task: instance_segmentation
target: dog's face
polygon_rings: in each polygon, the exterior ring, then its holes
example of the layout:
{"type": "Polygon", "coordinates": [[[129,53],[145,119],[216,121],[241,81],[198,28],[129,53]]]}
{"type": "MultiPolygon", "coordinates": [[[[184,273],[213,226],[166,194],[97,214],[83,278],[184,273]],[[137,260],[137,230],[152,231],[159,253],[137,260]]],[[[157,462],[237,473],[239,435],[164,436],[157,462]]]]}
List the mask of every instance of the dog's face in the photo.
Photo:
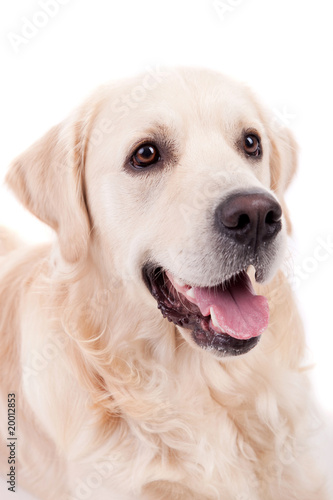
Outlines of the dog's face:
{"type": "Polygon", "coordinates": [[[9,183],[34,213],[56,229],[64,258],[73,262],[85,253],[87,246],[93,242],[94,251],[111,277],[113,272],[140,293],[147,295],[147,302],[158,304],[163,315],[175,323],[186,340],[194,347],[208,349],[221,356],[245,353],[255,345],[268,322],[268,307],[265,298],[255,295],[247,273],[250,266],[254,267],[256,280],[260,282],[270,279],[277,269],[282,259],[288,221],[283,200],[283,193],[295,168],[295,145],[289,132],[277,126],[260,107],[247,88],[215,73],[195,70],[178,70],[167,75],[158,83],[138,94],[143,79],[133,80],[100,92],[98,99],[90,101],[63,126],[55,129],[16,163],[9,175],[9,183]],[[129,98],[136,93],[141,97],[135,101],[129,98]],[[37,155],[43,158],[36,167],[37,155]]]}

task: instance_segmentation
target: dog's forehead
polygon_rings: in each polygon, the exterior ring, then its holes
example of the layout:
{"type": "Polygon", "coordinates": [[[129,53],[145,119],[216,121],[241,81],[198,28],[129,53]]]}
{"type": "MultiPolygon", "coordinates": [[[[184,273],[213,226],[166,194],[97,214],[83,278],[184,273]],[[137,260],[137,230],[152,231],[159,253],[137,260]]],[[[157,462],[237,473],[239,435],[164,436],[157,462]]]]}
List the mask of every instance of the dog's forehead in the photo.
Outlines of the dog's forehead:
{"type": "Polygon", "coordinates": [[[244,85],[214,71],[186,69],[178,69],[171,71],[167,71],[155,81],[152,74],[147,73],[131,80],[121,82],[109,95],[107,107],[103,114],[116,122],[129,124],[132,130],[143,130],[155,123],[164,124],[170,128],[179,129],[187,128],[194,125],[201,128],[221,127],[227,129],[238,124],[260,122],[260,115],[257,103],[249,89],[244,85]]]}
{"type": "Polygon", "coordinates": [[[209,155],[210,161],[217,161],[217,157],[223,153],[233,154],[234,146],[245,130],[256,130],[261,136],[262,140],[266,141],[266,123],[261,116],[262,110],[247,87],[223,75],[209,71],[176,69],[155,81],[150,74],[132,79],[120,82],[105,88],[106,94],[102,95],[98,112],[92,127],[87,158],[93,157],[91,163],[109,171],[112,166],[116,172],[131,152],[143,141],[151,141],[160,144],[172,144],[173,149],[180,155],[204,155],[206,163],[209,155]]]}

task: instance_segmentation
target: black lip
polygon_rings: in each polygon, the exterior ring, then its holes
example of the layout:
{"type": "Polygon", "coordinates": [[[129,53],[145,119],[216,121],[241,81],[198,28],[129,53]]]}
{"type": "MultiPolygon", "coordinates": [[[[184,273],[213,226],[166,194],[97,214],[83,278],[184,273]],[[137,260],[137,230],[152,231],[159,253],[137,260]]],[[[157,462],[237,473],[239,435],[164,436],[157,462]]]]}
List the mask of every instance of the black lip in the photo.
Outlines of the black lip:
{"type": "Polygon", "coordinates": [[[210,317],[204,317],[197,306],[184,298],[180,299],[179,294],[173,295],[166,283],[168,280],[162,268],[151,264],[146,264],[143,268],[142,272],[144,281],[148,289],[157,302],[157,306],[160,310],[163,316],[178,326],[191,330],[193,341],[202,348],[213,352],[220,357],[231,356],[235,356],[247,353],[259,342],[260,336],[255,337],[245,340],[237,339],[226,334],[218,334],[209,327],[209,321],[210,317]]]}

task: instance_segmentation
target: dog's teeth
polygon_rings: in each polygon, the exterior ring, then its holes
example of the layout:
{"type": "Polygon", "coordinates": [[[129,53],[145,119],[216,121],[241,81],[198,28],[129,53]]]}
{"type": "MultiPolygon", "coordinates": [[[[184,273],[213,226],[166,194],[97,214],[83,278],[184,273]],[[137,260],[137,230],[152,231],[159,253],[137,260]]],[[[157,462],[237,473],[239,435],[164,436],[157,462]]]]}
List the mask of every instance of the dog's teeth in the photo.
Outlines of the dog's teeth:
{"type": "Polygon", "coordinates": [[[210,310],[210,314],[212,322],[215,327],[220,329],[220,325],[219,325],[213,308],[211,306],[210,310]]]}
{"type": "Polygon", "coordinates": [[[193,288],[190,288],[190,289],[186,291],[186,295],[194,299],[195,297],[193,288]]]}
{"type": "Polygon", "coordinates": [[[247,270],[247,273],[251,279],[255,279],[255,273],[256,271],[254,266],[252,265],[250,265],[247,270]]]}

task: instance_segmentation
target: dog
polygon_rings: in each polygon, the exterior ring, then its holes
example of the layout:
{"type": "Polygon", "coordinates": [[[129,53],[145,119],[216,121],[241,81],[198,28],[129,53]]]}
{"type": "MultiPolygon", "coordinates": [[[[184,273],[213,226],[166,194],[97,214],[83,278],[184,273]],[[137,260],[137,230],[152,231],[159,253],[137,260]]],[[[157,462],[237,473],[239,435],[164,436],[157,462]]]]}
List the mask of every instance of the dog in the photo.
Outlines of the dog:
{"type": "MultiPolygon", "coordinates": [[[[55,241],[35,248],[20,243],[5,229],[1,230],[0,313],[0,358],[2,422],[6,421],[9,394],[15,406],[17,446],[16,466],[19,484],[41,500],[168,500],[327,500],[325,477],[315,462],[311,437],[314,415],[304,358],[305,338],[289,282],[282,270],[292,223],[283,196],[297,168],[297,146],[291,132],[277,122],[248,87],[212,70],[189,68],[178,68],[161,72],[158,77],[148,74],[103,86],[10,165],[6,182],[26,208],[55,231],[55,241]]],[[[4,474],[8,473],[7,429],[2,436],[1,455],[4,474]]]]}

